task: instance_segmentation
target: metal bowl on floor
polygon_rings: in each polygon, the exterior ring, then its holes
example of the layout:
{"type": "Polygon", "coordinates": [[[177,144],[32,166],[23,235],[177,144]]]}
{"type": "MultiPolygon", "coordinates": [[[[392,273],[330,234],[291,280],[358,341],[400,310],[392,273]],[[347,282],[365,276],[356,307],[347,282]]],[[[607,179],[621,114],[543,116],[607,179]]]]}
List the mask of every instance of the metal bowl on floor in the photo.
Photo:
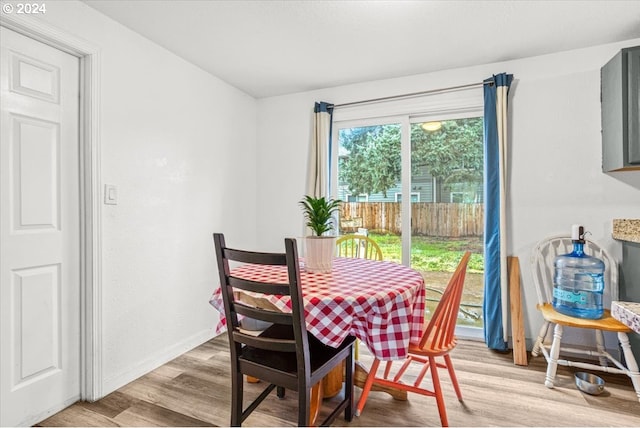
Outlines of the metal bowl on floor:
{"type": "Polygon", "coordinates": [[[583,372],[575,372],[575,381],[577,388],[583,392],[592,395],[597,395],[601,394],[604,390],[605,381],[598,376],[591,373],[583,372]]]}

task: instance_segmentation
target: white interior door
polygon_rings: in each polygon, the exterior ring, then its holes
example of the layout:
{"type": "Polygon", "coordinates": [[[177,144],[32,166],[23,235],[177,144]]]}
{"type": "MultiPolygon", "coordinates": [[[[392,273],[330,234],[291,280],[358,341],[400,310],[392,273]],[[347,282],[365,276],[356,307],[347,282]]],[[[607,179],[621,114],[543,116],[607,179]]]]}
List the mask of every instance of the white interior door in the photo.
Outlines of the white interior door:
{"type": "Polygon", "coordinates": [[[79,168],[79,59],[0,26],[0,322],[0,426],[30,425],[78,400],[80,396],[80,357],[79,168]]]}

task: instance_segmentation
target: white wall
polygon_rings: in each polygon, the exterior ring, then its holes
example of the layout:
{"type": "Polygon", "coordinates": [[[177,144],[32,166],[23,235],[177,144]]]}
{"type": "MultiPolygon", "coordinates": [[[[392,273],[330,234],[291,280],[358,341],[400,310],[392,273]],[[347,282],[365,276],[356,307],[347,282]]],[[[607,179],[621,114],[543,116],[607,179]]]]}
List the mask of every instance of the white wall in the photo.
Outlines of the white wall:
{"type": "MultiPolygon", "coordinates": [[[[508,203],[508,253],[519,257],[522,270],[522,286],[524,290],[524,312],[527,338],[535,337],[542,319],[535,309],[536,297],[529,265],[530,251],[539,240],[549,235],[570,231],[571,223],[582,223],[592,234],[592,238],[604,244],[618,259],[621,255],[621,244],[611,239],[613,218],[640,218],[640,171],[604,174],[601,170],[600,103],[599,73],[601,68],[621,47],[640,45],[639,39],[625,42],[519,60],[339,87],[260,100],[258,124],[258,204],[262,208],[257,220],[261,246],[278,249],[284,236],[301,236],[301,212],[296,203],[305,192],[305,174],[313,105],[314,101],[325,101],[337,104],[367,99],[479,82],[493,74],[504,72],[514,73],[511,102],[511,128],[508,203]]],[[[573,341],[578,342],[583,339],[575,337],[573,341]]]]}
{"type": "Polygon", "coordinates": [[[251,246],[255,240],[255,188],[256,100],[79,2],[47,2],[47,13],[41,17],[48,23],[98,46],[101,50],[100,89],[100,136],[102,151],[102,182],[117,185],[119,201],[117,206],[103,205],[102,258],[103,368],[104,394],[109,392],[213,336],[218,314],[207,302],[218,282],[211,234],[215,231],[225,231],[230,242],[251,246]]]}

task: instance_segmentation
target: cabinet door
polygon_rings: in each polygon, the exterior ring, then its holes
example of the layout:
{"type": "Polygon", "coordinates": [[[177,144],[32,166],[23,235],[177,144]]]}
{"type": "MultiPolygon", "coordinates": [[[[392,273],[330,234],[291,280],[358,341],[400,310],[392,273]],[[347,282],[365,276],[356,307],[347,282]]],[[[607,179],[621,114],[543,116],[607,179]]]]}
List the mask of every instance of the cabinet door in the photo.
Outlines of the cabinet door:
{"type": "Polygon", "coordinates": [[[640,165],[640,48],[637,48],[628,50],[628,143],[628,164],[640,165]]]}
{"type": "Polygon", "coordinates": [[[640,171],[640,46],[620,50],[601,70],[601,112],[603,161],[602,168],[604,172],[619,171],[640,171]]]}

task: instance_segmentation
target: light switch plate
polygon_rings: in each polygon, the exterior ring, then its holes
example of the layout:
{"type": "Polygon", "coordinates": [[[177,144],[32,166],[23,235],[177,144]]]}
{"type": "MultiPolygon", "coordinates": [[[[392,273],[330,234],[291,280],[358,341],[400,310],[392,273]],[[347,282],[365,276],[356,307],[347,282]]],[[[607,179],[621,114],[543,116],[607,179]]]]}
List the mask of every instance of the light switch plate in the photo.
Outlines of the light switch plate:
{"type": "Polygon", "coordinates": [[[104,193],[104,204],[111,205],[117,205],[117,188],[115,185],[105,184],[104,193]]]}

